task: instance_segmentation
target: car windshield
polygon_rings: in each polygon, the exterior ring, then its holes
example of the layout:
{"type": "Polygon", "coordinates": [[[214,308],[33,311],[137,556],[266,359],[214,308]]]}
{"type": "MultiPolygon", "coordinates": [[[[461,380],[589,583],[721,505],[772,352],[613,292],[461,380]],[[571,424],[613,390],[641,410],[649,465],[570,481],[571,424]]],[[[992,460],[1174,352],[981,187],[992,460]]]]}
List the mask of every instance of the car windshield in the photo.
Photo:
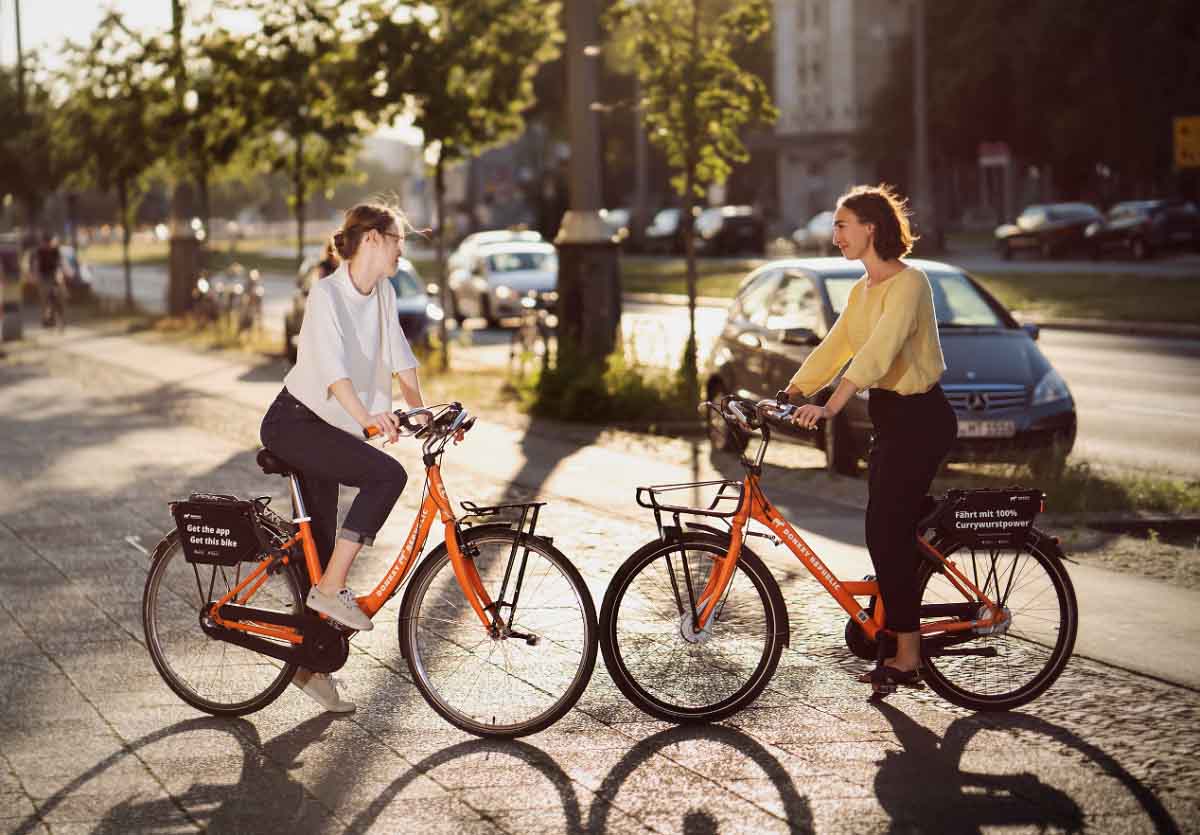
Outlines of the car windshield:
{"type": "MultiPolygon", "coordinates": [[[[933,293],[936,316],[940,327],[1005,327],[1004,323],[989,304],[964,275],[957,273],[932,273],[929,277],[933,293]]],[[[826,277],[825,284],[835,316],[839,315],[845,306],[852,288],[859,276],[826,277]]]]}
{"type": "Polygon", "coordinates": [[[391,282],[398,298],[404,298],[421,295],[424,292],[417,277],[410,272],[403,268],[399,268],[391,277],[391,282]]]}
{"type": "Polygon", "coordinates": [[[557,269],[557,259],[555,253],[547,251],[517,251],[495,253],[487,256],[486,260],[489,272],[499,273],[529,270],[541,270],[552,271],[557,269]]]}

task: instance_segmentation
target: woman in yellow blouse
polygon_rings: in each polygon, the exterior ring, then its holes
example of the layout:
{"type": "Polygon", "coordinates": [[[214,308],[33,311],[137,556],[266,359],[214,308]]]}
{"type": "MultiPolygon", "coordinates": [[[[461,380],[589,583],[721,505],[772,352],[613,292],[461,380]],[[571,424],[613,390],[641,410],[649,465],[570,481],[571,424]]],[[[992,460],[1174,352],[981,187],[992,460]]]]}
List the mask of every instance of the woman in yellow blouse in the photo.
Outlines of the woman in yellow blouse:
{"type": "Polygon", "coordinates": [[[853,286],[845,308],[823,341],[809,356],[788,384],[788,393],[808,397],[830,383],[845,366],[840,382],[824,406],[805,405],[796,410],[795,424],[812,429],[822,420],[831,420],[857,391],[869,390],[869,412],[875,429],[869,468],[869,502],[866,514],[866,540],[880,586],[888,628],[897,634],[897,652],[863,680],[878,684],[916,684],[920,678],[919,593],[916,582],[919,558],[914,539],[922,501],[957,434],[957,419],[938,382],[945,369],[929,280],[923,272],[899,260],[910,253],[913,242],[905,202],[887,185],[854,187],[837,201],[833,241],[847,259],[862,261],[867,273],[853,286]]]}

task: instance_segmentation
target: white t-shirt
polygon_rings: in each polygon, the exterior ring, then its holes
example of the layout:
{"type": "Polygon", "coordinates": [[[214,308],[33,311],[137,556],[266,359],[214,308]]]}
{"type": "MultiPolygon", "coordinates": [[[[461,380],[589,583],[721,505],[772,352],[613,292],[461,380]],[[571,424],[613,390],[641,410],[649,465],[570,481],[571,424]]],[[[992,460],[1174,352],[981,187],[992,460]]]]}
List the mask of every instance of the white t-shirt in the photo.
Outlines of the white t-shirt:
{"type": "Polygon", "coordinates": [[[392,410],[392,374],[417,367],[418,363],[399,324],[394,290],[389,280],[381,280],[369,295],[362,294],[351,281],[347,262],[343,262],[334,273],[313,283],[308,295],[305,314],[299,335],[297,363],[284,378],[284,385],[293,396],[327,422],[359,437],[363,429],[330,392],[330,384],[347,377],[369,414],[392,410]]]}

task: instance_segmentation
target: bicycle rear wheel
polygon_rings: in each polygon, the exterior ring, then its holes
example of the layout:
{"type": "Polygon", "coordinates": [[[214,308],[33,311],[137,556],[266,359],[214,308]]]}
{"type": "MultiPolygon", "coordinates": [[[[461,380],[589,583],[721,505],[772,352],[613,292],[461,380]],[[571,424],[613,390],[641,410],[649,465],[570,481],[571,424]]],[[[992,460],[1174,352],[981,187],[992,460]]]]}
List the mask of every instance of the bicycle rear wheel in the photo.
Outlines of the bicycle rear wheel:
{"type": "Polygon", "coordinates": [[[494,635],[485,630],[460,588],[444,545],[438,548],[419,566],[404,597],[399,625],[400,646],[418,690],[435,711],[459,728],[483,737],[518,737],[543,730],[569,711],[583,693],[594,669],[597,650],[595,606],[581,575],[564,555],[546,541],[503,528],[484,527],[465,531],[461,541],[506,624],[512,615],[511,635],[494,635]],[[503,601],[497,599],[516,543],[517,547],[503,601]]]}
{"type": "MultiPolygon", "coordinates": [[[[976,550],[950,542],[942,553],[989,598],[1005,608],[1012,618],[989,634],[972,634],[966,640],[937,649],[937,638],[923,640],[925,679],[934,691],[952,703],[978,711],[1010,710],[1034,700],[1055,682],[1071,657],[1078,627],[1078,610],[1074,590],[1053,540],[1035,529],[1024,546],[1002,550],[976,550]]],[[[927,607],[940,604],[960,604],[967,602],[939,568],[923,562],[919,578],[923,621],[945,619],[927,607]]]]}
{"type": "MultiPolygon", "coordinates": [[[[261,709],[277,699],[293,678],[297,667],[204,634],[200,625],[201,614],[208,603],[220,599],[249,575],[256,564],[247,562],[230,567],[187,563],[175,532],[170,533],[156,549],[143,594],[143,624],[147,647],[157,670],[170,688],[185,702],[206,713],[221,716],[241,716],[261,709]]],[[[304,609],[298,582],[290,569],[270,573],[248,603],[254,607],[298,616],[304,609]]]]}
{"type": "Polygon", "coordinates": [[[779,588],[760,559],[743,547],[725,595],[703,630],[696,632],[692,619],[692,600],[699,597],[712,571],[725,559],[729,541],[705,534],[689,533],[676,543],[657,540],[641,548],[619,568],[608,589],[601,611],[601,646],[608,672],[630,702],[655,718],[677,723],[714,721],[732,714],[751,703],[769,682],[777,666],[788,631],[785,605],[779,588]]]}

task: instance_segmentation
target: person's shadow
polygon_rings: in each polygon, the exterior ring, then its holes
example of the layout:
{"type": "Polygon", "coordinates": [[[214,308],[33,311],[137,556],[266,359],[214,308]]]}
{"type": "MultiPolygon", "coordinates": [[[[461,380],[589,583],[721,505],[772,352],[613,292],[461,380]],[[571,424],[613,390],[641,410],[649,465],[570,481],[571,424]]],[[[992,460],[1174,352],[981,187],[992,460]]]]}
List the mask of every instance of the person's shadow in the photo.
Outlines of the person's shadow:
{"type": "Polygon", "coordinates": [[[941,738],[894,707],[882,701],[872,703],[891,724],[904,751],[886,753],[875,779],[875,792],[881,806],[892,818],[892,831],[926,831],[976,833],[1001,827],[1041,828],[1050,827],[1073,833],[1085,830],[1085,814],[1074,798],[1028,771],[1004,774],[964,771],[963,760],[968,744],[979,730],[1019,730],[1043,735],[1082,753],[1125,786],[1138,801],[1159,832],[1175,833],[1179,831],[1172,817],[1152,793],[1106,753],[1060,727],[1020,712],[991,716],[969,716],[954,721],[941,738]]]}

